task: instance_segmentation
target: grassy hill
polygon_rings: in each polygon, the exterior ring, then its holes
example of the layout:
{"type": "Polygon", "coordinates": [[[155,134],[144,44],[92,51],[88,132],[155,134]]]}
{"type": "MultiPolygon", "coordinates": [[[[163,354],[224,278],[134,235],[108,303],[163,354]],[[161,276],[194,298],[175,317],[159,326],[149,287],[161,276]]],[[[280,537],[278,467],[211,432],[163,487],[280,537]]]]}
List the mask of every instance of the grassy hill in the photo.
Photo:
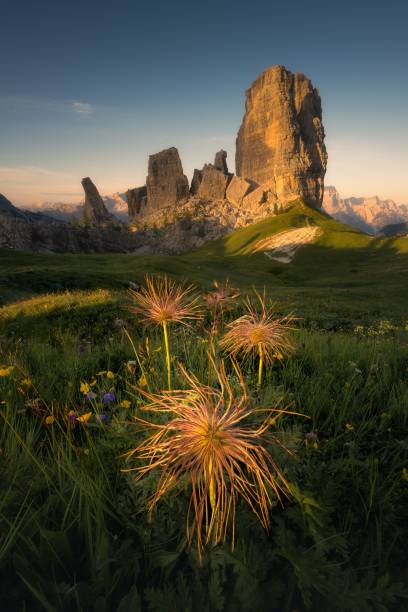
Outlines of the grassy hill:
{"type": "Polygon", "coordinates": [[[72,312],[83,302],[94,303],[93,317],[101,308],[104,312],[109,303],[114,310],[120,301],[129,281],[137,282],[142,280],[145,273],[166,273],[177,278],[187,279],[206,289],[214,279],[222,280],[228,277],[232,284],[244,290],[253,286],[267,289],[282,310],[295,312],[299,316],[326,326],[348,323],[367,323],[380,318],[389,318],[402,323],[406,317],[406,305],[408,297],[408,284],[400,281],[408,272],[408,239],[373,238],[332,219],[326,214],[299,203],[279,215],[237,231],[187,254],[176,256],[144,256],[109,254],[43,254],[4,252],[0,253],[0,318],[9,320],[11,313],[28,312],[40,302],[32,297],[69,291],[70,295],[60,297],[53,302],[68,305],[72,312]],[[305,225],[317,226],[322,230],[315,242],[299,249],[290,265],[270,260],[261,252],[255,252],[257,242],[280,232],[305,225]],[[100,288],[108,291],[101,305],[99,293],[91,295],[100,288]],[[13,306],[5,306],[17,300],[26,300],[13,306]],[[87,292],[80,296],[71,294],[76,291],[87,292]]]}

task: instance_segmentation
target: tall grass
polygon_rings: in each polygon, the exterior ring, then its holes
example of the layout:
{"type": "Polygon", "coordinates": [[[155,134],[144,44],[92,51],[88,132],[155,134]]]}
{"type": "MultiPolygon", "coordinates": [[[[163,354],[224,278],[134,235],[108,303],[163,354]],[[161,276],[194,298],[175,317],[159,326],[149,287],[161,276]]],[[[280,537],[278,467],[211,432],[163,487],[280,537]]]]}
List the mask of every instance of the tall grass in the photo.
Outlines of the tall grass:
{"type": "MultiPolygon", "coordinates": [[[[189,500],[188,488],[166,494],[150,523],[147,518],[146,505],[156,489],[159,475],[153,473],[136,485],[124,471],[123,454],[143,441],[146,432],[132,424],[132,415],[140,416],[144,398],[137,388],[161,391],[167,387],[168,375],[160,333],[143,329],[124,314],[131,342],[120,326],[83,331],[54,330],[52,342],[43,338],[5,343],[0,363],[15,366],[10,374],[0,378],[0,480],[3,494],[0,500],[0,600],[6,610],[87,610],[124,612],[128,610],[404,610],[407,592],[404,588],[407,491],[406,470],[407,466],[408,349],[397,337],[355,335],[299,329],[294,333],[296,351],[281,361],[275,361],[265,371],[259,387],[257,355],[241,364],[252,407],[285,406],[305,417],[285,416],[274,424],[280,437],[293,456],[274,451],[292,491],[290,504],[273,506],[271,532],[264,531],[244,504],[238,503],[234,551],[226,544],[207,548],[200,568],[194,548],[189,548],[184,529],[189,500]],[[90,384],[96,398],[89,400],[80,389],[81,381],[90,384]],[[115,396],[106,405],[101,402],[107,392],[115,396]]],[[[224,332],[221,320],[215,332],[211,319],[187,329],[174,328],[171,333],[173,364],[179,361],[204,384],[217,387],[216,375],[208,369],[207,351],[211,328],[216,352],[222,358],[218,343],[224,332]]],[[[174,368],[173,388],[186,388],[186,384],[174,368]]],[[[233,385],[235,372],[226,364],[233,385]]],[[[225,319],[231,320],[238,314],[232,311],[225,319]]]]}

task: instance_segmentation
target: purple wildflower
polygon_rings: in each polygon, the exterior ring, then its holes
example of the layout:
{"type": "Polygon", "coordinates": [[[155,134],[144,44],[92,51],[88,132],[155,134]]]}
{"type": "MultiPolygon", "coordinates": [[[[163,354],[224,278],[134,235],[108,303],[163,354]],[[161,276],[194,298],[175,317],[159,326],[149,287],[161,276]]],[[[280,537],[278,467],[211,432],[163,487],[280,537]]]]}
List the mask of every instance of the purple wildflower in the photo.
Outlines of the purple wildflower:
{"type": "Polygon", "coordinates": [[[83,354],[84,353],[86,349],[84,345],[80,344],[82,345],[79,345],[79,349],[78,349],[80,354],[83,354]]]}
{"type": "Polygon", "coordinates": [[[68,415],[68,418],[71,423],[75,423],[77,416],[75,412],[71,411],[68,415]]]}
{"type": "Polygon", "coordinates": [[[312,442],[316,440],[317,439],[317,435],[316,433],[312,431],[305,434],[306,439],[308,442],[312,442]]]}
{"type": "Polygon", "coordinates": [[[112,392],[106,392],[102,397],[102,403],[105,405],[110,403],[110,402],[115,400],[115,394],[112,392]]]}
{"type": "Polygon", "coordinates": [[[109,416],[104,413],[100,413],[100,414],[96,416],[96,420],[100,423],[102,424],[106,424],[109,420],[109,416]]]}
{"type": "Polygon", "coordinates": [[[94,400],[97,396],[93,391],[91,391],[87,393],[86,396],[85,396],[88,401],[90,401],[94,400]]]}

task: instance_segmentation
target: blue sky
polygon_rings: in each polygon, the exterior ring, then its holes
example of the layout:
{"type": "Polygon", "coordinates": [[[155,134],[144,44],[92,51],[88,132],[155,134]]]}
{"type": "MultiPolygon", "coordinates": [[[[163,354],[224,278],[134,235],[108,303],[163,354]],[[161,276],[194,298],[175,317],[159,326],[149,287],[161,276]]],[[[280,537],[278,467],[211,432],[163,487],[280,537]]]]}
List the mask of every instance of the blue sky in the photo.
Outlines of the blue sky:
{"type": "Polygon", "coordinates": [[[213,158],[215,151],[222,147],[228,150],[230,169],[234,170],[235,137],[243,115],[245,90],[261,71],[272,64],[283,64],[293,71],[304,72],[321,91],[329,161],[326,184],[335,184],[343,195],[378,195],[408,203],[408,4],[405,0],[303,1],[212,1],[203,2],[116,0],[65,0],[0,0],[0,192],[19,205],[43,200],[71,202],[81,199],[80,178],[90,175],[104,194],[145,183],[148,155],[169,146],[178,146],[187,175],[213,158]]]}

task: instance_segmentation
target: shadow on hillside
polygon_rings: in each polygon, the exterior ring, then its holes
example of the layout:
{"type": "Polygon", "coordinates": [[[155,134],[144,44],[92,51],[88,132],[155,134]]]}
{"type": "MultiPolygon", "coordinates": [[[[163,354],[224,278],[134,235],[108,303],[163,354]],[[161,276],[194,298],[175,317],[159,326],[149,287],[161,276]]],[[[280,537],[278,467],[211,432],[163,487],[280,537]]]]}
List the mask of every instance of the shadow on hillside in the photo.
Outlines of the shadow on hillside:
{"type": "MultiPolygon", "coordinates": [[[[138,256],[137,261],[143,271],[157,274],[170,272],[175,278],[186,278],[200,286],[208,286],[209,279],[223,280],[228,277],[232,285],[244,291],[265,286],[268,292],[277,299],[290,299],[291,309],[301,311],[305,309],[319,308],[329,300],[332,310],[336,312],[336,304],[346,305],[351,318],[356,311],[364,309],[375,311],[377,303],[379,315],[387,317],[406,317],[406,305],[408,298],[408,252],[399,251],[393,239],[385,240],[373,240],[368,248],[337,248],[316,244],[312,244],[298,251],[292,263],[288,264],[272,261],[261,253],[251,255],[203,257],[198,267],[196,258],[192,264],[187,257],[170,257],[152,260],[138,256]]],[[[117,318],[132,320],[126,309],[126,298],[89,304],[76,302],[34,312],[20,313],[12,317],[0,314],[0,336],[4,339],[15,339],[35,336],[49,338],[59,331],[60,335],[69,332],[101,337],[110,335],[117,318]]],[[[85,279],[87,284],[86,289],[125,289],[123,278],[118,278],[118,261],[110,270],[108,258],[104,278],[87,274],[85,258],[84,268],[81,274],[76,274],[76,286],[73,286],[72,271],[68,268],[55,270],[52,274],[59,275],[59,283],[65,285],[65,275],[70,279],[71,289],[82,289],[85,279]]],[[[31,281],[33,294],[49,294],[52,302],[52,292],[37,289],[42,286],[36,278],[35,261],[32,261],[30,274],[24,276],[25,289],[29,290],[31,281]]],[[[132,278],[132,274],[123,257],[125,276],[132,278]]],[[[42,267],[37,273],[45,274],[42,267]]],[[[65,291],[55,291],[60,295],[65,291]]]]}

